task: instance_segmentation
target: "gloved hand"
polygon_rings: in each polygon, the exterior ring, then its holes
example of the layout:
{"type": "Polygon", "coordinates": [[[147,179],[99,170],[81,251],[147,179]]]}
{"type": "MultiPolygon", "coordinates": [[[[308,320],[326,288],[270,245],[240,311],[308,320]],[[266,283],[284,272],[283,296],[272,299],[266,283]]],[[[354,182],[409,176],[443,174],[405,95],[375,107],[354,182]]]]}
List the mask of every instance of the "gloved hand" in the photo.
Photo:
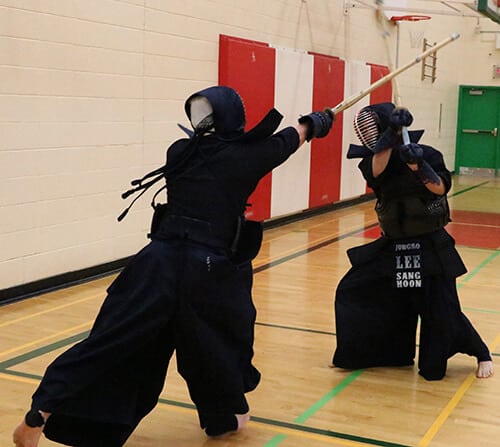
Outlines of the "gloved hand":
{"type": "Polygon", "coordinates": [[[397,147],[401,142],[401,138],[400,131],[401,127],[408,127],[413,121],[413,117],[407,108],[395,108],[392,112],[389,118],[389,125],[385,131],[380,136],[373,150],[374,153],[377,153],[384,149],[397,147]]]}
{"type": "Polygon", "coordinates": [[[400,158],[404,163],[411,164],[420,164],[422,160],[423,156],[423,150],[418,144],[414,143],[408,143],[410,144],[398,146],[400,158]]]}
{"type": "Polygon", "coordinates": [[[401,136],[397,130],[389,126],[380,136],[377,141],[373,149],[373,153],[377,153],[385,149],[398,147],[402,141],[401,136]]]}
{"type": "Polygon", "coordinates": [[[439,185],[441,181],[438,175],[430,165],[425,160],[421,160],[417,173],[418,177],[423,184],[431,183],[439,185]]]}
{"type": "Polygon", "coordinates": [[[308,129],[306,137],[306,141],[310,142],[312,138],[321,138],[327,136],[333,124],[334,119],[334,115],[328,108],[323,112],[313,112],[307,115],[302,116],[297,120],[301,124],[306,124],[308,127],[308,129]]]}
{"type": "Polygon", "coordinates": [[[439,185],[441,179],[428,162],[423,159],[423,151],[422,147],[415,143],[408,143],[410,144],[398,146],[399,153],[401,160],[405,163],[418,165],[418,169],[415,171],[420,181],[425,184],[432,183],[439,185]]]}
{"type": "Polygon", "coordinates": [[[405,108],[398,107],[393,110],[389,119],[389,126],[395,130],[399,130],[402,127],[407,127],[411,125],[413,121],[413,117],[409,110],[405,108]]]}

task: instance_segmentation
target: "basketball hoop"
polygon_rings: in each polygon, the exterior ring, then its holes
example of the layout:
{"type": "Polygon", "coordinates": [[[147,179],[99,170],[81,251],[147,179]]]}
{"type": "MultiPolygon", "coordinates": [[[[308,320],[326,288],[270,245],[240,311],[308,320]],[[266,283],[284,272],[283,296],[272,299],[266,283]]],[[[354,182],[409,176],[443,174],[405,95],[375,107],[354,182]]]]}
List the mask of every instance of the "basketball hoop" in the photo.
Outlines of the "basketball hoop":
{"type": "Polygon", "coordinates": [[[431,16],[415,14],[398,16],[393,16],[389,19],[394,22],[405,21],[409,21],[413,22],[415,21],[430,20],[431,16]]]}

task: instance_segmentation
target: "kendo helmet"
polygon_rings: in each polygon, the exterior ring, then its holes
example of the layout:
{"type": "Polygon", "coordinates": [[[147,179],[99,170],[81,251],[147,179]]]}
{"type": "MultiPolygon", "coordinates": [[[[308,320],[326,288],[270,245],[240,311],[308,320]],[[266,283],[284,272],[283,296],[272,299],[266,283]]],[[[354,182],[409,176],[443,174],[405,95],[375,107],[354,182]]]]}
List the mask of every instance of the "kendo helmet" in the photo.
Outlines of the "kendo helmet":
{"type": "Polygon", "coordinates": [[[389,102],[367,106],[359,110],[354,117],[354,127],[356,134],[362,145],[373,151],[377,142],[382,134],[389,127],[391,113],[394,111],[395,105],[389,102]]]}
{"type": "Polygon", "coordinates": [[[185,102],[185,111],[195,133],[209,131],[227,137],[234,137],[243,134],[246,123],[245,108],[242,100],[239,94],[232,88],[225,86],[213,86],[200,91],[191,95],[185,102]]]}

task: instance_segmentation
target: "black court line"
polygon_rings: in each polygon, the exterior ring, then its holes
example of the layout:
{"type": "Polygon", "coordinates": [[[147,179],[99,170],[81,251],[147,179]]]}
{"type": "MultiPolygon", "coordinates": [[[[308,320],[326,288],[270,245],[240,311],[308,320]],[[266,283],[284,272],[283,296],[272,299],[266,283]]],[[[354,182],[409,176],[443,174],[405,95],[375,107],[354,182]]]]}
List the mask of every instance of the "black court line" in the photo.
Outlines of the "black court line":
{"type": "MultiPolygon", "coordinates": [[[[29,283],[0,290],[0,306],[6,305],[43,294],[85,283],[109,276],[120,272],[123,268],[133,256],[127,257],[93,267],[83,269],[73,272],[69,272],[29,283]]],[[[358,204],[373,200],[372,193],[365,196],[335,203],[311,210],[306,210],[291,216],[269,220],[264,222],[264,229],[277,227],[289,224],[293,222],[310,218],[320,214],[330,213],[340,209],[354,206],[358,204]]],[[[459,195],[489,183],[489,180],[476,185],[474,185],[452,194],[448,197],[459,195]]]]}
{"type": "MultiPolygon", "coordinates": [[[[272,426],[281,427],[301,432],[311,433],[328,437],[360,442],[371,445],[385,447],[410,447],[410,446],[383,441],[329,430],[321,429],[313,427],[266,418],[255,416],[251,416],[251,420],[260,423],[272,426]]],[[[167,399],[159,398],[158,403],[192,410],[196,412],[196,407],[194,404],[167,399]]],[[[2,373],[14,376],[33,379],[41,382],[42,376],[15,371],[7,370],[3,370],[2,373]]]]}
{"type": "Polygon", "coordinates": [[[42,376],[36,374],[26,373],[21,371],[5,369],[6,370],[0,370],[1,373],[14,376],[19,377],[40,381],[42,380],[42,376]]]}
{"type": "MultiPolygon", "coordinates": [[[[303,249],[279,259],[260,266],[254,269],[255,273],[263,271],[314,251],[341,240],[372,228],[376,227],[379,223],[375,223],[327,240],[307,248],[303,249]]],[[[0,363],[0,371],[17,364],[47,353],[75,342],[79,341],[87,336],[90,331],[85,331],[52,344],[42,347],[0,363]]],[[[279,328],[289,330],[293,330],[305,332],[317,333],[327,335],[336,335],[335,333],[326,331],[317,331],[305,328],[301,328],[256,322],[257,325],[279,328]]],[[[485,181],[452,194],[454,196],[465,193],[489,183],[489,181],[485,181]]],[[[494,353],[491,355],[498,356],[500,354],[494,353]]]]}
{"type": "MultiPolygon", "coordinates": [[[[327,335],[337,337],[335,332],[316,330],[312,329],[293,326],[280,325],[260,322],[257,321],[255,324],[261,326],[274,328],[294,331],[310,333],[316,334],[327,335]]],[[[494,353],[494,352],[490,355],[500,357],[500,353],[494,353]]],[[[416,344],[417,349],[420,344],[416,344]]]]}
{"type": "MultiPolygon", "coordinates": [[[[355,235],[373,228],[378,227],[378,222],[370,225],[362,227],[339,236],[327,240],[307,248],[298,251],[271,262],[261,265],[258,267],[254,268],[254,273],[259,273],[275,266],[304,255],[332,244],[351,236],[355,235]]],[[[452,197],[468,192],[489,183],[489,181],[484,181],[484,182],[477,184],[456,192],[455,192],[449,196],[452,197]]]]}
{"type": "Polygon", "coordinates": [[[269,425],[292,429],[293,430],[311,433],[329,437],[364,443],[384,447],[411,447],[402,444],[379,440],[353,435],[347,434],[340,432],[312,427],[299,424],[283,422],[271,419],[251,416],[251,420],[269,425]]]}
{"type": "MultiPolygon", "coordinates": [[[[8,368],[9,368],[46,354],[74,343],[78,342],[87,337],[90,331],[85,331],[80,333],[53,343],[33,350],[7,360],[0,362],[0,372],[7,372],[8,368]]],[[[312,330],[305,328],[301,328],[263,323],[257,323],[256,324],[263,326],[289,330],[293,330],[303,332],[316,333],[326,335],[331,335],[335,336],[336,334],[332,332],[312,330]]],[[[500,356],[500,353],[492,353],[491,356],[500,356]]],[[[22,375],[26,373],[16,372],[14,373],[22,375]]],[[[27,377],[31,377],[30,373],[25,375],[27,377]]]]}
{"type": "Polygon", "coordinates": [[[37,357],[41,356],[58,349],[77,342],[80,341],[88,335],[91,331],[86,331],[58,341],[48,345],[46,345],[28,352],[4,361],[0,363],[0,371],[5,370],[20,363],[23,363],[37,357]]]}
{"type": "MultiPolygon", "coordinates": [[[[364,443],[372,445],[387,447],[410,447],[405,445],[368,438],[329,430],[312,427],[294,423],[290,423],[272,419],[255,416],[251,416],[251,420],[263,424],[286,428],[301,432],[305,432],[322,435],[327,437],[331,437],[364,443]]],[[[196,407],[192,404],[160,398],[159,403],[196,410],[196,407]]]]}
{"type": "Polygon", "coordinates": [[[289,255],[285,256],[281,258],[262,265],[258,267],[254,268],[254,273],[258,273],[286,262],[314,251],[337,242],[346,238],[367,230],[378,226],[378,223],[375,223],[368,226],[365,226],[336,237],[327,240],[317,244],[298,251],[289,255]]]}
{"type": "Polygon", "coordinates": [[[258,325],[268,327],[283,329],[295,331],[312,333],[332,336],[336,336],[336,333],[329,331],[316,330],[312,329],[298,327],[292,326],[281,325],[268,323],[258,322],[255,323],[258,325]]]}
{"type": "MultiPolygon", "coordinates": [[[[80,341],[88,335],[90,331],[86,331],[15,357],[2,362],[0,362],[0,371],[6,374],[39,380],[42,380],[41,376],[10,370],[8,368],[27,361],[68,345],[80,341]]],[[[262,423],[320,435],[353,441],[363,442],[369,444],[384,447],[411,447],[406,445],[371,439],[328,430],[305,426],[298,424],[251,416],[251,420],[262,423]]],[[[331,239],[322,242],[277,260],[268,263],[254,269],[254,274],[263,271],[336,242],[375,227],[379,224],[374,222],[374,224],[357,229],[331,239]]],[[[321,331],[262,323],[255,323],[264,326],[315,333],[330,335],[335,335],[333,332],[321,331]]],[[[195,409],[194,405],[160,398],[158,402],[181,407],[195,409]]],[[[486,181],[457,192],[450,196],[454,196],[463,194],[490,182],[486,181]]],[[[492,353],[493,356],[499,356],[500,354],[496,353],[492,353]]]]}

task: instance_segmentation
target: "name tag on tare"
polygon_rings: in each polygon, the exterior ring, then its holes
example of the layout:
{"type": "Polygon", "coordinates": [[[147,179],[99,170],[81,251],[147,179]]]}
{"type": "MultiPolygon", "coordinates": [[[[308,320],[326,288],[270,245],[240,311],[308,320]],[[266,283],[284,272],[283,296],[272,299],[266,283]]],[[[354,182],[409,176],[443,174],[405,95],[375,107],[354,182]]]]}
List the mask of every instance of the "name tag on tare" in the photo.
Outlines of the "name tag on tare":
{"type": "Polygon", "coordinates": [[[422,288],[421,258],[421,246],[419,242],[406,242],[404,243],[396,243],[394,247],[394,283],[396,288],[422,288]]]}

